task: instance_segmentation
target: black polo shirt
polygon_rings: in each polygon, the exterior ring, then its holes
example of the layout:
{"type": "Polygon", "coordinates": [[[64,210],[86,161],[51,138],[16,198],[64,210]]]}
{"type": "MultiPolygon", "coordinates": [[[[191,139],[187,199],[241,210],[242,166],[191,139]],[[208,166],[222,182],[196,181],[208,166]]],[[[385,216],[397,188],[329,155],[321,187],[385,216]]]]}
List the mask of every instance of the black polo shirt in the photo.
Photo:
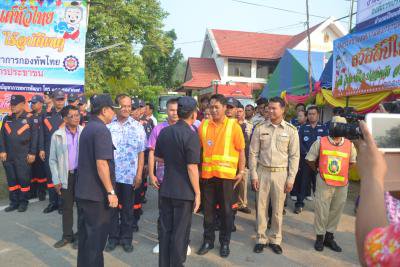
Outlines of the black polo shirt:
{"type": "Polygon", "coordinates": [[[190,181],[187,169],[187,164],[199,164],[201,152],[200,149],[200,143],[198,135],[186,122],[180,120],[174,125],[166,127],[161,131],[156,143],[155,156],[164,159],[165,169],[164,178],[160,190],[160,196],[165,197],[183,200],[189,200],[193,201],[195,196],[193,188],[190,181]]]}
{"type": "Polygon", "coordinates": [[[97,170],[96,160],[108,160],[110,170],[110,174],[113,186],[115,189],[115,176],[114,153],[114,148],[110,131],[108,129],[104,123],[96,116],[92,116],[91,119],[87,125],[82,131],[79,142],[78,174],[75,190],[76,198],[95,201],[107,201],[107,193],[99,177],[97,170]]]}

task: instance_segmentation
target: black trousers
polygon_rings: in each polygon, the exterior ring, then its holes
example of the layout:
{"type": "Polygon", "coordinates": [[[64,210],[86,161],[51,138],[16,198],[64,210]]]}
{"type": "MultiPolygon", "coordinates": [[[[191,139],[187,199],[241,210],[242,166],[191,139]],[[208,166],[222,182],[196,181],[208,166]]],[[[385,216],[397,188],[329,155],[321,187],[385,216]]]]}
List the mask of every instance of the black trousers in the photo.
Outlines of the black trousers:
{"type": "Polygon", "coordinates": [[[133,237],[133,231],[132,227],[133,221],[133,211],[132,207],[134,199],[134,190],[132,185],[120,183],[116,183],[116,187],[115,188],[119,203],[118,209],[112,209],[111,228],[109,238],[109,242],[117,243],[121,244],[131,244],[133,237]]]}
{"type": "Polygon", "coordinates": [[[310,167],[306,162],[302,167],[301,177],[300,184],[300,189],[297,195],[297,200],[295,204],[296,207],[304,207],[304,200],[306,196],[310,194],[310,188],[312,181],[314,175],[314,179],[316,175],[316,174],[310,167]]]}
{"type": "Polygon", "coordinates": [[[2,163],[3,164],[7,178],[9,193],[10,206],[16,207],[20,205],[28,205],[29,201],[28,202],[30,191],[30,182],[31,172],[30,174],[31,169],[30,165],[26,162],[26,155],[21,155],[21,158],[15,159],[10,159],[2,163]]]}
{"type": "Polygon", "coordinates": [[[216,207],[217,202],[220,207],[220,218],[221,224],[220,229],[219,240],[221,244],[229,244],[230,241],[233,223],[233,213],[232,209],[233,197],[233,190],[234,180],[217,178],[213,178],[209,179],[202,179],[203,197],[202,201],[204,213],[204,223],[203,221],[204,232],[203,237],[205,242],[211,243],[213,244],[215,240],[215,229],[216,207]]]}
{"type": "Polygon", "coordinates": [[[301,182],[302,178],[303,166],[307,164],[304,158],[305,157],[300,157],[300,159],[298,171],[296,175],[295,180],[292,191],[290,193],[291,196],[296,196],[299,194],[300,190],[301,182]]]}
{"type": "Polygon", "coordinates": [[[160,223],[161,229],[159,239],[160,243],[159,260],[159,267],[178,267],[182,266],[186,259],[187,248],[189,243],[190,231],[193,207],[193,201],[173,199],[171,198],[161,197],[160,216],[160,223]]]}
{"type": "Polygon", "coordinates": [[[32,165],[31,170],[32,170],[31,175],[31,196],[34,197],[39,196],[43,196],[46,194],[47,180],[44,167],[44,162],[40,159],[38,155],[36,155],[36,159],[32,165]]]}
{"type": "Polygon", "coordinates": [[[74,174],[69,174],[68,177],[68,189],[61,189],[61,197],[63,201],[63,206],[62,204],[63,212],[62,216],[63,234],[63,239],[65,239],[71,242],[72,242],[74,238],[73,229],[73,208],[75,196],[75,191],[76,173],[74,174]]]}
{"type": "Polygon", "coordinates": [[[77,199],[78,213],[80,218],[78,221],[78,237],[79,241],[78,246],[78,250],[77,267],[99,267],[104,266],[103,250],[104,250],[110,230],[111,213],[112,211],[107,202],[99,202],[87,200],[77,199]]]}
{"type": "Polygon", "coordinates": [[[47,185],[49,196],[49,204],[51,204],[57,207],[62,207],[62,201],[58,194],[57,193],[54,187],[54,184],[52,180],[52,176],[51,171],[49,165],[49,154],[46,154],[46,158],[44,166],[45,169],[45,173],[47,177],[47,185]]]}

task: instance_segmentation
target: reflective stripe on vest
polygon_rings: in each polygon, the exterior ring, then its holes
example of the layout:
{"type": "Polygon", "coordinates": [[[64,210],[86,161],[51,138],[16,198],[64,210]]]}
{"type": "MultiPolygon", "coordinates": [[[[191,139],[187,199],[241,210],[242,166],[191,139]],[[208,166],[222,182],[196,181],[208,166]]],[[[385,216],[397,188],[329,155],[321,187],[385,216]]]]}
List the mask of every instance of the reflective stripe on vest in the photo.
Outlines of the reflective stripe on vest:
{"type": "MultiPolygon", "coordinates": [[[[202,172],[202,177],[205,178],[211,176],[215,176],[221,178],[234,178],[236,175],[239,158],[234,156],[230,155],[231,148],[233,127],[236,120],[231,119],[227,119],[223,128],[221,131],[225,130],[223,154],[218,154],[212,153],[212,155],[208,156],[203,155],[202,172]]],[[[205,120],[203,125],[201,134],[202,140],[204,146],[208,145],[207,140],[207,132],[209,124],[209,120],[205,120]]]]}
{"type": "Polygon", "coordinates": [[[340,146],[336,146],[330,143],[328,137],[322,137],[320,140],[320,149],[319,170],[321,178],[325,181],[325,183],[331,186],[337,186],[335,187],[346,186],[348,183],[348,176],[350,163],[351,143],[349,140],[345,139],[344,143],[340,146]]]}

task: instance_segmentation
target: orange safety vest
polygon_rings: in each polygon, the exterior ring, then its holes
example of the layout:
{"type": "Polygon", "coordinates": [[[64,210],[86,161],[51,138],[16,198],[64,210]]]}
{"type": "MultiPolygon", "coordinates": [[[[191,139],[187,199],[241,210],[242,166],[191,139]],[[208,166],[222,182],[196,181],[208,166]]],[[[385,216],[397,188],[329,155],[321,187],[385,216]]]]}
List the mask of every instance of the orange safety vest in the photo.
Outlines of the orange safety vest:
{"type": "Polygon", "coordinates": [[[350,140],[344,139],[343,145],[339,146],[334,145],[330,143],[327,136],[320,139],[320,148],[319,169],[320,175],[327,185],[338,187],[345,186],[348,184],[348,178],[350,162],[351,144],[350,140]]]}
{"type": "Polygon", "coordinates": [[[230,179],[234,179],[237,173],[237,167],[239,159],[239,152],[234,147],[232,140],[232,134],[234,127],[234,123],[238,123],[233,119],[226,119],[224,125],[220,130],[219,134],[215,138],[215,140],[211,140],[208,134],[209,124],[210,120],[205,120],[203,123],[200,134],[201,138],[201,142],[203,145],[202,170],[201,174],[203,179],[209,179],[214,177],[230,179]]]}

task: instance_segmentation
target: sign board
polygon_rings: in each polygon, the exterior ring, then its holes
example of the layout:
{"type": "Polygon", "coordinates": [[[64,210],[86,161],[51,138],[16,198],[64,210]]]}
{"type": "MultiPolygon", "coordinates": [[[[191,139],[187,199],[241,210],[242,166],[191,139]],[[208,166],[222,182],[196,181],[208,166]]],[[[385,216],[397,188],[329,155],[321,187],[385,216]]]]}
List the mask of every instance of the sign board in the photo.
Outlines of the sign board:
{"type": "Polygon", "coordinates": [[[0,2],[0,92],[39,92],[52,91],[59,88],[67,92],[83,93],[85,76],[85,45],[87,26],[87,1],[45,0],[5,0],[0,2]]]}
{"type": "Polygon", "coordinates": [[[387,20],[391,19],[400,15],[400,0],[357,0],[357,24],[356,29],[361,30],[379,23],[387,20]]]}
{"type": "Polygon", "coordinates": [[[389,22],[362,31],[353,33],[334,41],[332,90],[335,97],[348,96],[398,89],[400,88],[400,20],[389,22]]]}

